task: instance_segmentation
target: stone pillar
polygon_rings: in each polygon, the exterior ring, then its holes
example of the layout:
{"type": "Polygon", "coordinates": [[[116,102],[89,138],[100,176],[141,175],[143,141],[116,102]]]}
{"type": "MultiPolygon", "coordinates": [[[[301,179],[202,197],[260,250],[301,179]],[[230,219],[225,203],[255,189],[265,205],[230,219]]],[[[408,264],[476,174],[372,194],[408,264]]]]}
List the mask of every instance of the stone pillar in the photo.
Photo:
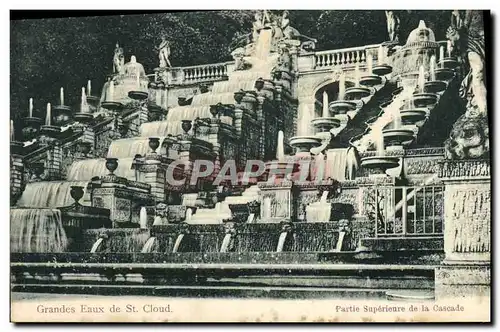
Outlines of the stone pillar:
{"type": "Polygon", "coordinates": [[[165,187],[166,167],[169,165],[166,165],[160,161],[160,156],[156,154],[148,154],[145,159],[144,163],[138,166],[138,172],[140,172],[142,181],[147,184],[151,186],[151,193],[157,201],[161,202],[165,201],[165,187]]]}
{"type": "Polygon", "coordinates": [[[436,268],[435,275],[435,289],[437,298],[490,296],[490,286],[491,282],[490,271],[491,235],[491,193],[490,160],[448,160],[441,163],[440,177],[445,185],[444,202],[444,243],[445,259],[440,267],[436,268]]]}

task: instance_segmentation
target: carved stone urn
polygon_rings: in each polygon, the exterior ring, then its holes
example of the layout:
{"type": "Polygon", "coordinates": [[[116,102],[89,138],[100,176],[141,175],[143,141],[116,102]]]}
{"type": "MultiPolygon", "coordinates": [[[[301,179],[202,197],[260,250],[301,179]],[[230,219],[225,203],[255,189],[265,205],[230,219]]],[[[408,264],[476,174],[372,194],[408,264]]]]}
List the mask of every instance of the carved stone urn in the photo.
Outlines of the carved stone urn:
{"type": "Polygon", "coordinates": [[[159,139],[158,137],[150,137],[149,140],[149,146],[152,150],[152,153],[156,153],[156,151],[158,148],[160,144],[159,139]]]}
{"type": "Polygon", "coordinates": [[[83,197],[84,193],[83,187],[81,186],[71,186],[71,190],[70,191],[71,197],[75,200],[75,204],[79,204],[79,200],[83,197]]]}
{"type": "Polygon", "coordinates": [[[106,160],[106,164],[105,164],[107,169],[110,173],[110,175],[114,175],[114,171],[117,169],[118,165],[118,159],[116,158],[107,158],[106,160]]]}
{"type": "Polygon", "coordinates": [[[190,120],[182,120],[182,122],[181,126],[184,131],[186,134],[191,130],[192,126],[192,121],[190,120]]]}

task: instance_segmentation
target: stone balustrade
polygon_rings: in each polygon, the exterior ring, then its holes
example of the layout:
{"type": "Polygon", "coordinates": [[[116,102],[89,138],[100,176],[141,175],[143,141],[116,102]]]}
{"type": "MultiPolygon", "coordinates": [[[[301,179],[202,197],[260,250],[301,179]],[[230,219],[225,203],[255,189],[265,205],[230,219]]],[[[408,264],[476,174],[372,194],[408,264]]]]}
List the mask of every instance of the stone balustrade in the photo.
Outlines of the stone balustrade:
{"type": "Polygon", "coordinates": [[[372,56],[376,57],[379,44],[374,44],[361,47],[357,47],[333,50],[321,51],[314,53],[314,69],[318,69],[335,66],[348,67],[366,63],[366,59],[368,54],[372,54],[372,56]]]}
{"type": "Polygon", "coordinates": [[[166,80],[168,84],[181,85],[187,85],[197,83],[219,81],[227,79],[227,75],[233,70],[234,62],[225,62],[223,63],[219,63],[182,67],[175,67],[167,69],[165,73],[166,75],[166,80]]]}

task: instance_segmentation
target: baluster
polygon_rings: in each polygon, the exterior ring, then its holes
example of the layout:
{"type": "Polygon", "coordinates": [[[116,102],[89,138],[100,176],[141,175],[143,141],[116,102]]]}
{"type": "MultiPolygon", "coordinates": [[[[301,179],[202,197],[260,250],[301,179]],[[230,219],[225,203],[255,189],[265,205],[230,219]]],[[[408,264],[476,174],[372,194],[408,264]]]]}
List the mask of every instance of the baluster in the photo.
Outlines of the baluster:
{"type": "Polygon", "coordinates": [[[338,65],[339,58],[339,54],[338,53],[334,53],[333,56],[333,65],[338,65]]]}
{"type": "Polygon", "coordinates": [[[184,74],[185,80],[189,80],[191,75],[190,76],[190,71],[189,69],[185,69],[184,72],[184,74]]]}
{"type": "Polygon", "coordinates": [[[341,55],[341,59],[340,63],[341,65],[345,64],[345,53],[342,52],[341,55]]]}
{"type": "Polygon", "coordinates": [[[356,52],[356,63],[359,63],[360,61],[360,52],[358,49],[356,52]]]}
{"type": "Polygon", "coordinates": [[[322,66],[321,59],[321,55],[317,55],[316,58],[316,67],[320,67],[322,66]]]}
{"type": "Polygon", "coordinates": [[[350,51],[348,51],[346,55],[346,63],[349,64],[350,64],[352,60],[351,55],[352,57],[352,52],[350,51]]]}
{"type": "Polygon", "coordinates": [[[326,55],[327,59],[327,66],[331,66],[332,64],[332,55],[330,54],[328,54],[326,55]]]}
{"type": "Polygon", "coordinates": [[[366,60],[366,50],[361,50],[361,57],[359,62],[365,62],[366,60]]]}

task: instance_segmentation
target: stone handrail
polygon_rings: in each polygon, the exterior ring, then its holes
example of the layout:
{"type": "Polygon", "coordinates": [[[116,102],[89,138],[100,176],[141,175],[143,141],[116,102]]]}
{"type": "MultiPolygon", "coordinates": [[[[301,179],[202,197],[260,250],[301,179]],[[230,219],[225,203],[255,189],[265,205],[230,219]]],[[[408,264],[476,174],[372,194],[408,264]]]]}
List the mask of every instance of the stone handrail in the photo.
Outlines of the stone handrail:
{"type": "Polygon", "coordinates": [[[217,63],[200,65],[195,66],[177,67],[169,68],[167,71],[168,74],[167,79],[168,84],[185,85],[196,83],[210,82],[222,80],[226,79],[227,75],[233,70],[234,62],[230,61],[230,62],[217,63]]]}
{"type": "Polygon", "coordinates": [[[356,47],[324,51],[314,52],[314,68],[317,69],[328,67],[337,66],[353,66],[358,63],[361,64],[366,62],[366,58],[368,51],[375,57],[380,44],[373,44],[360,47],[356,47]]]}

